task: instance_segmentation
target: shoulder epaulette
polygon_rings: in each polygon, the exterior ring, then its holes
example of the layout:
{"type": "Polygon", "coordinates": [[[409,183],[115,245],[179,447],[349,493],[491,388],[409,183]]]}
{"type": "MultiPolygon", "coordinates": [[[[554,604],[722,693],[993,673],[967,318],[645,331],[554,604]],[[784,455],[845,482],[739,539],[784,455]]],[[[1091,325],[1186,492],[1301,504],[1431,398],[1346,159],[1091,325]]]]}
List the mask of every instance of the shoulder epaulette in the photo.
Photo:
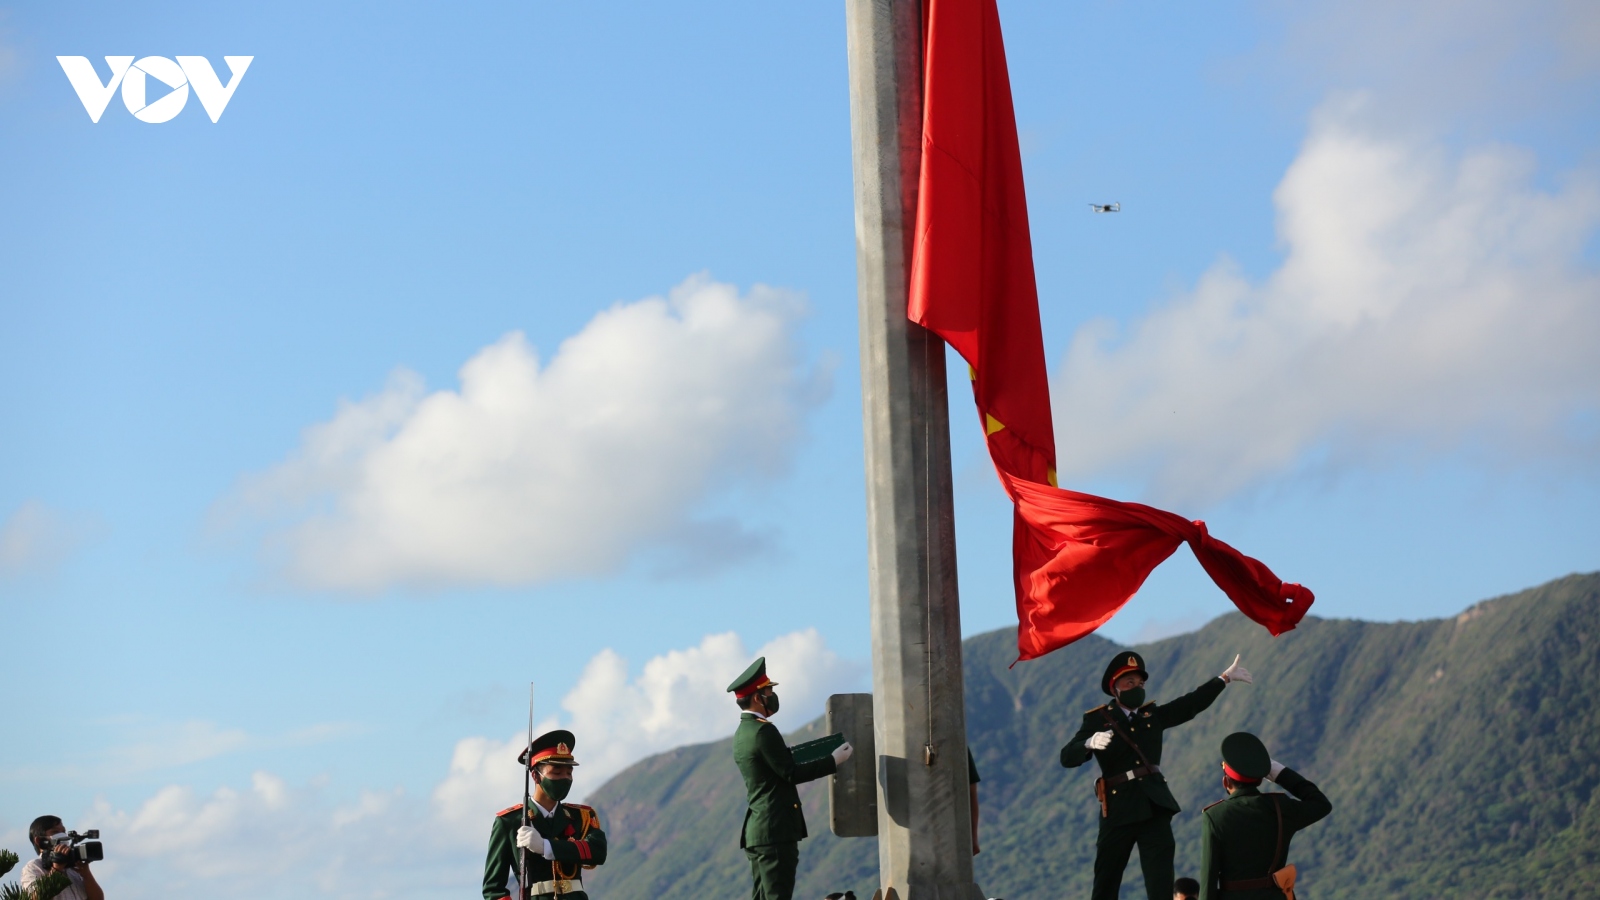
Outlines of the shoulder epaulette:
{"type": "Polygon", "coordinates": [[[592,807],[586,805],[573,803],[565,803],[564,801],[562,805],[568,808],[586,811],[592,813],[594,811],[592,807]]]}
{"type": "Polygon", "coordinates": [[[520,804],[511,806],[496,813],[496,818],[501,817],[514,812],[520,811],[523,808],[520,804]]]}
{"type": "Polygon", "coordinates": [[[1229,798],[1224,798],[1224,799],[1216,801],[1202,808],[1202,812],[1206,812],[1212,808],[1221,804],[1229,798]]]}
{"type": "Polygon", "coordinates": [[[1085,711],[1084,715],[1087,716],[1100,712],[1109,708],[1109,704],[1102,704],[1085,711]]]}

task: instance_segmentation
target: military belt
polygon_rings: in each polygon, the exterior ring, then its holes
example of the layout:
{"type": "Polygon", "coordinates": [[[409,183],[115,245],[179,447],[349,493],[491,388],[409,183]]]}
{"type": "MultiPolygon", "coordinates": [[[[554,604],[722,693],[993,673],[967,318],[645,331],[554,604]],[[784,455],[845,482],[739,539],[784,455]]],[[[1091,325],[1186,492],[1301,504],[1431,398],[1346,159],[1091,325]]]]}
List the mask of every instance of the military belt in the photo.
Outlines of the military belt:
{"type": "Polygon", "coordinates": [[[535,882],[530,885],[532,895],[554,894],[559,895],[583,891],[583,885],[580,879],[555,879],[548,881],[535,882]]]}
{"type": "Polygon", "coordinates": [[[1161,770],[1156,764],[1146,766],[1140,766],[1122,773],[1112,774],[1104,776],[1106,786],[1113,787],[1135,779],[1155,774],[1160,774],[1161,770]]]}

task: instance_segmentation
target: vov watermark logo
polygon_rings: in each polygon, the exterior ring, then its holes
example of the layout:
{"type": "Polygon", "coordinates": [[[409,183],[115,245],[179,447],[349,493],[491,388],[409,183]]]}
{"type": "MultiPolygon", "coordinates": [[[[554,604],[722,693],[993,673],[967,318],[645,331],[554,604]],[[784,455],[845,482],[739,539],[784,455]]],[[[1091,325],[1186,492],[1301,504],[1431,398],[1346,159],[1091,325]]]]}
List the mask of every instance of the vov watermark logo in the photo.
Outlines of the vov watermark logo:
{"type": "Polygon", "coordinates": [[[111,78],[103,84],[88,58],[83,56],[57,56],[58,61],[93,122],[97,124],[120,85],[124,105],[138,120],[149,123],[164,123],[181,113],[188,100],[191,86],[213,123],[217,123],[253,60],[253,56],[223,56],[230,71],[230,81],[224,86],[207,58],[200,56],[179,56],[174,59],[151,55],[135,61],[133,56],[105,56],[111,78]],[[148,83],[152,78],[171,90],[147,104],[148,83]]]}

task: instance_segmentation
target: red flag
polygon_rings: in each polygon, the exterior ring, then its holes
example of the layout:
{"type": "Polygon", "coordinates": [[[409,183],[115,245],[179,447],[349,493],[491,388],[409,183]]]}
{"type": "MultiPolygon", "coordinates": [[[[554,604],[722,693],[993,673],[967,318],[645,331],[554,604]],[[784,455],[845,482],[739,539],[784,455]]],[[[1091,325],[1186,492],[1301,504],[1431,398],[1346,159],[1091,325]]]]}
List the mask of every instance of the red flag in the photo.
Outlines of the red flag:
{"type": "Polygon", "coordinates": [[[922,156],[908,316],[948,342],[969,364],[976,404],[992,459],[1014,504],[1014,570],[1021,660],[1035,658],[1083,637],[1111,618],[1180,543],[1188,543],[1207,572],[1243,613],[1276,635],[1295,627],[1315,598],[1307,588],[1279,581],[1265,565],[1210,537],[1203,525],[1160,510],[1056,488],[1055,445],[1020,155],[996,0],[926,0],[924,7],[924,117],[922,156]]]}

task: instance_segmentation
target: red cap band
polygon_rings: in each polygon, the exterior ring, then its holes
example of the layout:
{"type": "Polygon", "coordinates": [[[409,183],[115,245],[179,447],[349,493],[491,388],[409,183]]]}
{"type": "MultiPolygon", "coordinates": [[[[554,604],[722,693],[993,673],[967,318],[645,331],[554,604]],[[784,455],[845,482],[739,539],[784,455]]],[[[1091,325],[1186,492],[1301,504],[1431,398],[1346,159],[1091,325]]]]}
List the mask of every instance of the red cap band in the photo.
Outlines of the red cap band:
{"type": "Polygon", "coordinates": [[[566,743],[559,743],[553,747],[548,747],[536,752],[529,757],[527,764],[530,768],[547,761],[559,764],[574,765],[575,761],[571,753],[571,749],[566,743]]]}
{"type": "Polygon", "coordinates": [[[773,684],[765,674],[735,691],[735,697],[739,699],[743,699],[753,695],[763,688],[773,684]]]}
{"type": "Polygon", "coordinates": [[[1257,785],[1263,780],[1259,778],[1248,778],[1241,775],[1234,770],[1224,761],[1222,767],[1226,775],[1232,780],[1241,784],[1250,785],[1257,785]]]}

